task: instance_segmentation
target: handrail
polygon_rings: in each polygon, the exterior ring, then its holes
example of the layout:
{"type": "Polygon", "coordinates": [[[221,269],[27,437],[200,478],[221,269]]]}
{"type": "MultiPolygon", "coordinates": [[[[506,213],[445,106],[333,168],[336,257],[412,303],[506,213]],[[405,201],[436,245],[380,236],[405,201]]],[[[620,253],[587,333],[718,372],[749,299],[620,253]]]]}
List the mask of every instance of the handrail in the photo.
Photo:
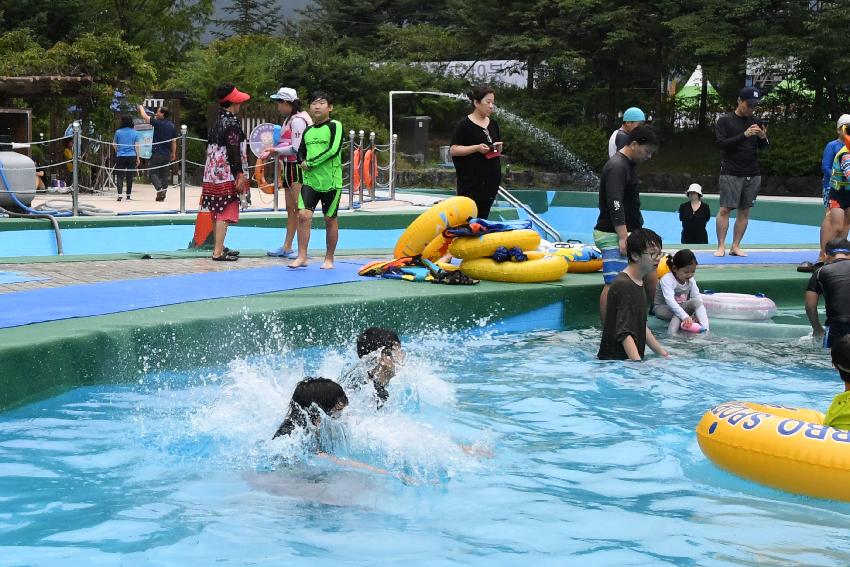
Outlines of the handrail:
{"type": "Polygon", "coordinates": [[[32,213],[18,213],[7,210],[0,206],[0,214],[3,214],[13,218],[26,218],[45,219],[50,221],[53,227],[56,241],[58,255],[64,255],[60,228],[56,219],[53,215],[32,213]]]}
{"type": "Polygon", "coordinates": [[[554,238],[554,242],[561,242],[561,237],[559,232],[524,203],[522,202],[502,186],[499,186],[498,195],[503,199],[516,208],[521,208],[530,218],[533,223],[540,227],[540,229],[550,237],[554,238]]]}

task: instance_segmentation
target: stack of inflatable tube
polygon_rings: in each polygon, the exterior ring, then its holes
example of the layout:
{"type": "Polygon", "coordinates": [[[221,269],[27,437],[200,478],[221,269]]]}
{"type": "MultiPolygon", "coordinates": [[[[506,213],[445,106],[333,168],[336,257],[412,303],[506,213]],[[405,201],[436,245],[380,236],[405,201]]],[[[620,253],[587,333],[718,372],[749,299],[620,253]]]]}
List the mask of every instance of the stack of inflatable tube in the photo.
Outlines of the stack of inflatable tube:
{"type": "Polygon", "coordinates": [[[483,280],[519,283],[536,283],[560,280],[568,270],[568,264],[563,256],[555,256],[535,251],[527,251],[528,260],[523,262],[506,261],[501,263],[489,258],[479,258],[465,259],[461,264],[460,269],[471,278],[483,280]]]}
{"type": "Polygon", "coordinates": [[[477,207],[474,201],[466,197],[457,196],[447,199],[436,204],[423,213],[412,222],[400,237],[394,249],[394,257],[398,258],[421,255],[431,260],[436,259],[440,257],[439,249],[444,245],[442,234],[445,229],[465,223],[469,218],[477,216],[477,207]],[[424,254],[425,248],[429,248],[428,255],[424,254]],[[435,246],[428,247],[433,241],[435,246]]]}
{"type": "Polygon", "coordinates": [[[814,410],[758,404],[749,402],[727,402],[709,409],[703,416],[696,429],[699,446],[705,455],[719,467],[750,480],[789,492],[816,497],[850,501],[850,431],[839,430],[823,425],[823,414],[814,410]]]}
{"type": "Polygon", "coordinates": [[[460,269],[471,278],[483,280],[522,283],[546,282],[559,280],[567,272],[568,264],[564,257],[549,255],[534,251],[540,244],[540,236],[535,230],[522,229],[487,234],[480,236],[455,238],[447,250],[452,256],[463,259],[460,269]],[[529,259],[522,262],[509,261],[497,262],[490,257],[501,247],[508,248],[521,248],[529,259]]]}
{"type": "Polygon", "coordinates": [[[588,245],[578,242],[558,242],[547,248],[547,252],[552,255],[559,255],[565,257],[569,264],[569,273],[589,273],[598,271],[602,269],[602,257],[601,252],[596,246],[588,245]]]}
{"type": "Polygon", "coordinates": [[[702,294],[702,301],[710,318],[715,318],[742,320],[766,320],[776,315],[777,309],[775,302],[760,294],[755,295],[736,293],[719,293],[706,290],[702,294]]]}

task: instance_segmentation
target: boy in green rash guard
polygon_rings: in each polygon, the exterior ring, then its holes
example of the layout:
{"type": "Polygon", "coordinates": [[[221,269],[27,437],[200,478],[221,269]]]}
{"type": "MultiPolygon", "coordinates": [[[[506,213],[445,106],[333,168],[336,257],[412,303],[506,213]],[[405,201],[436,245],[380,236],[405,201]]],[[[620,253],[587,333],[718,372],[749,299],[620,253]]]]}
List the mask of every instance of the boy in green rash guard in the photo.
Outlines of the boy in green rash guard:
{"type": "Polygon", "coordinates": [[[321,269],[330,269],[334,267],[334,255],[339,236],[337,213],[342,190],[342,167],[341,158],[342,136],[342,126],[340,122],[330,119],[330,113],[333,109],[332,98],[326,91],[314,91],[310,98],[310,113],[314,123],[304,131],[298,153],[298,159],[303,172],[303,182],[298,201],[298,256],[288,267],[297,268],[306,266],[308,262],[307,254],[312,218],[316,207],[321,201],[326,230],[326,254],[321,269]]]}

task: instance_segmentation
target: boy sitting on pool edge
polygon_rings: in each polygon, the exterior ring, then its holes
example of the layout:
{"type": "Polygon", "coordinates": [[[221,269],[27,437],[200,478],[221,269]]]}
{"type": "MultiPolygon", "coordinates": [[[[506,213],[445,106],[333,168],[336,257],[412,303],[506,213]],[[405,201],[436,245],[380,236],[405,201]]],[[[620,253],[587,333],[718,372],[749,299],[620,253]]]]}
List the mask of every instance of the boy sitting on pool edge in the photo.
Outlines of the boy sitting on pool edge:
{"type": "Polygon", "coordinates": [[[633,231],[627,236],[626,245],[627,267],[616,276],[609,289],[608,302],[600,346],[597,356],[600,360],[625,360],[642,361],[646,344],[658,355],[668,357],[668,352],[658,341],[647,326],[647,307],[643,284],[643,278],[651,272],[656,270],[661,256],[662,241],[660,236],[652,230],[641,228],[633,231]]]}
{"type": "Polygon", "coordinates": [[[831,349],[832,364],[838,372],[844,383],[844,392],[836,395],[827,411],[824,420],[824,425],[843,430],[850,430],[850,335],[845,335],[834,340],[831,349]]]}

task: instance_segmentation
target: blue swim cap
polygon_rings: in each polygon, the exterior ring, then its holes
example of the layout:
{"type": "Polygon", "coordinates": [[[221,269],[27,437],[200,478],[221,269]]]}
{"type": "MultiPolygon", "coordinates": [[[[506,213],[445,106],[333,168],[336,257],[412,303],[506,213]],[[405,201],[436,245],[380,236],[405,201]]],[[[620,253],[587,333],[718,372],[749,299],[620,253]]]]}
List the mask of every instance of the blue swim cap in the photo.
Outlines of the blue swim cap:
{"type": "Polygon", "coordinates": [[[642,122],[647,121],[644,112],[640,109],[636,107],[631,107],[624,111],[623,118],[623,122],[642,122]]]}

